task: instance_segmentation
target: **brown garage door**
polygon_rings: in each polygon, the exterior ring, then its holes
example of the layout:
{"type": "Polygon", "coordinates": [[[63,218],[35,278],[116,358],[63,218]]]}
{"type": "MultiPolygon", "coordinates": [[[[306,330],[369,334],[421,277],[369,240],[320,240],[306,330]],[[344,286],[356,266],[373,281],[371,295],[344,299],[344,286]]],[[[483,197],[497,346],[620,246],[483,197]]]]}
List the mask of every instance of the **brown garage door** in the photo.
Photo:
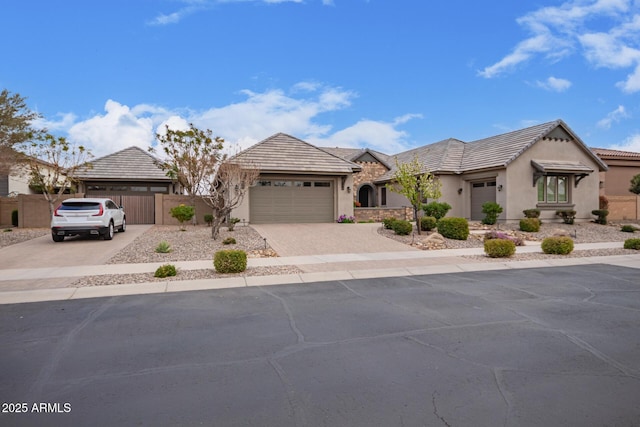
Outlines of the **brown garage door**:
{"type": "Polygon", "coordinates": [[[110,193],[101,193],[94,192],[85,195],[88,197],[111,198],[118,206],[123,206],[126,214],[127,224],[155,224],[155,197],[153,194],[137,195],[121,195],[110,193]]]}
{"type": "Polygon", "coordinates": [[[471,220],[478,221],[482,220],[485,216],[482,212],[482,205],[486,202],[496,202],[496,183],[495,179],[488,181],[471,183],[472,190],[471,193],[471,220]]]}
{"type": "Polygon", "coordinates": [[[332,181],[305,181],[283,180],[262,180],[250,189],[249,197],[250,209],[250,223],[309,223],[334,222],[334,190],[332,181]]]}

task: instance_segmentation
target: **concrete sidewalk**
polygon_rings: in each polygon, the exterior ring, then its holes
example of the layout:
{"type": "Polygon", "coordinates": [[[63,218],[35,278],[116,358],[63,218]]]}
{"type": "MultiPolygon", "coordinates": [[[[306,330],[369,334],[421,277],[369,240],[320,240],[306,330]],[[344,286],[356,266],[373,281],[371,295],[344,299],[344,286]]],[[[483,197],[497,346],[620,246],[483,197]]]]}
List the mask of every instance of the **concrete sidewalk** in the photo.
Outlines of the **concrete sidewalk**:
{"type": "MultiPolygon", "coordinates": [[[[231,277],[183,281],[179,280],[133,284],[72,288],[36,289],[0,292],[0,304],[4,304],[126,295],[269,285],[398,276],[451,273],[490,270],[563,266],[601,263],[640,269],[640,254],[574,258],[559,258],[544,260],[477,262],[460,257],[485,254],[483,248],[469,248],[428,251],[416,251],[334,254],[268,258],[253,258],[248,260],[248,267],[296,265],[305,272],[299,274],[263,276],[231,277]],[[387,268],[390,263],[394,268],[387,268]]],[[[33,281],[55,278],[74,278],[95,275],[105,275],[154,272],[162,263],[118,264],[69,267],[1,270],[0,281],[33,281]]],[[[172,263],[180,270],[213,269],[211,260],[172,263]]],[[[575,250],[621,248],[622,242],[575,244],[575,250]]],[[[519,247],[518,253],[541,252],[539,242],[528,242],[527,246],[519,247]]]]}

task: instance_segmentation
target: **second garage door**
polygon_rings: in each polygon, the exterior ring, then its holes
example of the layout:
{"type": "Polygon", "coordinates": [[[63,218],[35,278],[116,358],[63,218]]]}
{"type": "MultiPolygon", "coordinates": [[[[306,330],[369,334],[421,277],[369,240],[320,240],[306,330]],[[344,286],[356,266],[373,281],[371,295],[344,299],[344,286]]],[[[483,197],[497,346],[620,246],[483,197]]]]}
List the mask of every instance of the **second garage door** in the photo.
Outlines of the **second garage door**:
{"type": "Polygon", "coordinates": [[[249,196],[250,210],[250,223],[301,223],[334,222],[334,190],[332,181],[265,180],[261,180],[254,186],[250,188],[249,196]]]}
{"type": "Polygon", "coordinates": [[[485,215],[482,211],[482,205],[486,202],[496,202],[496,182],[494,178],[493,180],[482,182],[472,182],[471,201],[471,220],[478,221],[483,219],[485,215]]]}

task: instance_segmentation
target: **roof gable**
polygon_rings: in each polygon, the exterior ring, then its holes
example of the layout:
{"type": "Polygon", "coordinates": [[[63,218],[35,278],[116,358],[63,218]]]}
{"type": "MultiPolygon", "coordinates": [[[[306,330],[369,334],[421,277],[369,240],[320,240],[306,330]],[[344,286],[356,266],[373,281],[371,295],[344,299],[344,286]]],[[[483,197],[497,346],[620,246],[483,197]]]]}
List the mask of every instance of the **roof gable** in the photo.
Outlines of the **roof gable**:
{"type": "Polygon", "coordinates": [[[292,136],[282,133],[278,133],[239,153],[233,160],[235,162],[255,165],[262,173],[269,172],[289,172],[331,174],[344,174],[361,170],[360,166],[331,153],[292,136]]]}
{"type": "Polygon", "coordinates": [[[140,148],[133,146],[94,160],[90,162],[93,168],[77,172],[76,177],[84,181],[91,180],[144,181],[172,181],[158,165],[158,159],[140,148]]]}

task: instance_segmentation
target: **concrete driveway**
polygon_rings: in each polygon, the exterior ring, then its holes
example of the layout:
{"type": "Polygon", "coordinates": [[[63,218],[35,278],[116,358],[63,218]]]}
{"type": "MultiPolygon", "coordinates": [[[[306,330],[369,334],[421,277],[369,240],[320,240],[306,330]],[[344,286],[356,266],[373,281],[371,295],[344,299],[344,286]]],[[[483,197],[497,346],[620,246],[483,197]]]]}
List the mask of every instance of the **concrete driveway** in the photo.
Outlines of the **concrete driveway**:
{"type": "Polygon", "coordinates": [[[252,226],[280,256],[315,255],[354,253],[396,252],[414,250],[418,250],[404,244],[382,236],[377,231],[381,223],[344,224],[332,223],[316,223],[314,224],[260,224],[252,226]]]}
{"type": "Polygon", "coordinates": [[[637,426],[640,419],[640,282],[637,269],[597,265],[386,278],[108,298],[0,306],[0,394],[5,402],[26,402],[30,411],[25,414],[0,413],[0,425],[99,425],[340,426],[637,426]],[[59,403],[62,413],[35,413],[30,410],[36,402],[59,403]]]}

